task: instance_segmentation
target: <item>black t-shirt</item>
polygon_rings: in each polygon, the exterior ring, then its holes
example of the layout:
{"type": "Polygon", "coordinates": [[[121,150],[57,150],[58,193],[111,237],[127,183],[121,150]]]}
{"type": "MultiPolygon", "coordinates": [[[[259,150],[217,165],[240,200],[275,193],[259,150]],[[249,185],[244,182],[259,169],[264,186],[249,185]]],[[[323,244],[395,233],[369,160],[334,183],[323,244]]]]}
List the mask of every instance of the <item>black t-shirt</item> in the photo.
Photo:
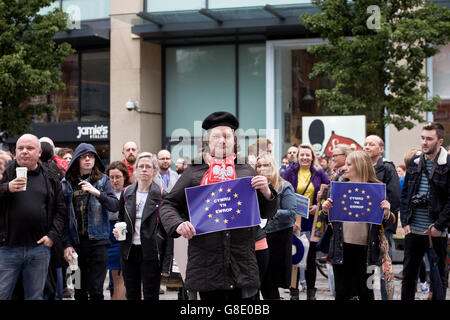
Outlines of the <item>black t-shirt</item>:
{"type": "Polygon", "coordinates": [[[26,191],[11,193],[10,206],[8,221],[8,246],[37,246],[37,241],[47,234],[49,230],[47,211],[47,183],[49,183],[44,176],[39,164],[37,169],[33,171],[28,171],[27,176],[27,182],[26,191]]]}
{"type": "Polygon", "coordinates": [[[73,197],[72,201],[77,222],[78,233],[79,235],[88,236],[88,216],[89,192],[83,192],[78,184],[81,180],[85,180],[89,182],[89,175],[84,175],[86,176],[81,176],[79,182],[72,182],[73,193],[73,197]]]}

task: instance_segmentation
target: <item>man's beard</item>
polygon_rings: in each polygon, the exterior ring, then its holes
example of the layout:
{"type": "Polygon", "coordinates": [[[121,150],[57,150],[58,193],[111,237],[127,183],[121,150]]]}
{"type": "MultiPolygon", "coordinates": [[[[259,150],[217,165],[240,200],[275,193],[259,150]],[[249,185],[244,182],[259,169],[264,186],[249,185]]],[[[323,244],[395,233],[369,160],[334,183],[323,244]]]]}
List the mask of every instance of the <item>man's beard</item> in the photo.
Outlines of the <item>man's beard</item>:
{"type": "Polygon", "coordinates": [[[129,155],[126,159],[129,164],[134,164],[136,160],[136,157],[133,155],[129,155]]]}
{"type": "MultiPolygon", "coordinates": [[[[437,151],[438,145],[436,142],[432,147],[429,148],[428,152],[424,152],[426,151],[423,152],[427,155],[431,155],[435,153],[437,151]]],[[[422,149],[423,151],[423,148],[422,149]]]]}

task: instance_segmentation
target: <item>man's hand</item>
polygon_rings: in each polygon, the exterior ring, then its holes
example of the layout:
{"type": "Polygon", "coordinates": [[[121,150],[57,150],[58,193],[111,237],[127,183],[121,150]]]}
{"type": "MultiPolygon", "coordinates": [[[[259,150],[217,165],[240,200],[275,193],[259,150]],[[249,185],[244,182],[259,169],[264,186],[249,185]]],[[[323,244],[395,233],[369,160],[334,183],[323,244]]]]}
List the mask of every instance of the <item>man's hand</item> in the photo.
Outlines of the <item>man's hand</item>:
{"type": "Polygon", "coordinates": [[[410,225],[407,225],[403,227],[404,233],[406,235],[411,233],[411,229],[410,225]]]}
{"type": "Polygon", "coordinates": [[[73,253],[75,253],[75,251],[73,247],[67,247],[64,251],[64,257],[67,262],[70,262],[72,259],[73,253]]]}
{"type": "Polygon", "coordinates": [[[23,191],[23,188],[25,188],[27,182],[27,178],[16,178],[8,183],[8,188],[11,193],[14,192],[18,192],[23,191]]]}
{"type": "Polygon", "coordinates": [[[260,190],[260,191],[264,196],[267,200],[268,200],[272,199],[272,195],[267,178],[266,177],[261,175],[257,175],[252,178],[251,183],[252,187],[256,190],[260,190]]]}
{"type": "Polygon", "coordinates": [[[177,227],[176,232],[186,239],[191,239],[196,233],[196,231],[194,227],[189,221],[186,221],[182,223],[177,227]]]}
{"type": "Polygon", "coordinates": [[[46,236],[42,237],[38,242],[37,240],[37,244],[43,244],[47,247],[50,248],[52,247],[54,243],[48,236],[46,236]]]}
{"type": "Polygon", "coordinates": [[[423,233],[427,235],[431,235],[433,237],[440,237],[441,235],[441,231],[437,230],[434,226],[435,225],[430,225],[430,227],[423,233]]]}

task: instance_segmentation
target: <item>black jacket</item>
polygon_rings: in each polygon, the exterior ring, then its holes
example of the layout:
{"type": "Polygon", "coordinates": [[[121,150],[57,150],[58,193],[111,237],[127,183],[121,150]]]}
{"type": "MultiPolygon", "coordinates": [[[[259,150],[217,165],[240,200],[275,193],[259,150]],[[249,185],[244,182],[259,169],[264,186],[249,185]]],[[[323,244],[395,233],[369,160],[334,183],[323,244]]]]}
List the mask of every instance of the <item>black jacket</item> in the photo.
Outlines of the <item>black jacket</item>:
{"type": "MultiPolygon", "coordinates": [[[[163,228],[160,228],[163,234],[157,232],[158,221],[157,220],[157,209],[159,208],[162,197],[160,188],[154,181],[151,185],[145,204],[141,221],[140,236],[143,258],[143,260],[156,260],[162,263],[164,256],[163,245],[163,241],[167,239],[163,228]]],[[[130,251],[132,244],[132,240],[136,218],[136,202],[137,182],[125,189],[120,199],[119,206],[119,221],[127,222],[127,233],[126,240],[120,242],[120,252],[121,256],[124,260],[128,260],[130,251]]]]}
{"type": "MultiPolygon", "coordinates": [[[[227,290],[237,288],[246,288],[255,289],[259,288],[259,271],[255,251],[255,241],[257,227],[250,227],[214,232],[195,236],[188,242],[188,258],[185,285],[187,289],[201,292],[217,290],[227,290]]],[[[169,236],[180,237],[176,230],[178,226],[189,218],[185,194],[185,188],[200,185],[202,177],[209,167],[206,163],[190,165],[177,182],[172,190],[164,199],[161,209],[161,217],[163,225],[169,236]]],[[[271,218],[277,212],[277,192],[271,187],[273,199],[268,200],[258,191],[258,199],[261,218],[271,218]]],[[[255,176],[256,172],[247,164],[235,164],[237,178],[255,176]]]]}
{"type": "MultiPolygon", "coordinates": [[[[431,172],[429,172],[431,181],[429,196],[430,207],[428,209],[428,214],[431,220],[434,221],[434,227],[441,232],[445,230],[449,226],[450,218],[450,157],[445,149],[441,147],[440,152],[435,160],[436,161],[431,172]]],[[[423,155],[412,158],[408,164],[401,196],[401,218],[403,227],[411,224],[412,211],[410,204],[411,197],[417,193],[420,185],[423,165],[423,155]]]]}
{"type": "Polygon", "coordinates": [[[395,167],[392,162],[383,160],[383,158],[380,158],[374,168],[376,172],[377,179],[386,185],[386,197],[388,202],[389,200],[391,207],[391,212],[394,213],[395,219],[391,224],[386,225],[385,231],[390,231],[395,234],[396,232],[398,221],[398,216],[400,209],[400,187],[398,175],[395,167]]]}
{"type": "MultiPolygon", "coordinates": [[[[59,180],[50,177],[46,169],[39,164],[43,174],[46,179],[47,197],[47,215],[49,229],[47,235],[55,244],[59,241],[64,227],[68,220],[67,210],[64,201],[59,180]]],[[[0,245],[7,242],[8,232],[9,201],[11,193],[9,192],[8,183],[16,178],[15,168],[18,166],[16,160],[10,162],[7,166],[0,184],[0,245]]]]}

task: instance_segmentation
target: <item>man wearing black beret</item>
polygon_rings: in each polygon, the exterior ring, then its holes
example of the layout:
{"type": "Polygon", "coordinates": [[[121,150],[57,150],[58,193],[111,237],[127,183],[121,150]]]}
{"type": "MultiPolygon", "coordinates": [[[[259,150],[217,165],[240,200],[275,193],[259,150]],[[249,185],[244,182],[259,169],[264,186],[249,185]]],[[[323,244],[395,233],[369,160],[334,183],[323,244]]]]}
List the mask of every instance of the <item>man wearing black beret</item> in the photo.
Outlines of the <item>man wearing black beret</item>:
{"type": "Polygon", "coordinates": [[[252,180],[252,187],[257,191],[260,214],[261,218],[270,219],[277,211],[277,193],[269,184],[265,176],[258,176],[254,170],[248,164],[241,164],[236,161],[235,146],[235,131],[239,126],[239,120],[229,112],[214,112],[204,119],[202,126],[206,131],[205,137],[207,145],[200,161],[194,161],[193,165],[189,166],[170,192],[163,201],[160,212],[162,224],[169,235],[176,238],[180,236],[189,239],[188,252],[188,259],[185,284],[186,289],[199,292],[201,300],[210,301],[239,300],[249,300],[254,299],[260,285],[258,266],[255,251],[255,237],[256,227],[232,229],[204,234],[195,236],[197,231],[190,222],[185,194],[185,188],[225,181],[244,177],[255,176],[252,180]],[[218,165],[226,170],[211,170],[218,165]]]}

